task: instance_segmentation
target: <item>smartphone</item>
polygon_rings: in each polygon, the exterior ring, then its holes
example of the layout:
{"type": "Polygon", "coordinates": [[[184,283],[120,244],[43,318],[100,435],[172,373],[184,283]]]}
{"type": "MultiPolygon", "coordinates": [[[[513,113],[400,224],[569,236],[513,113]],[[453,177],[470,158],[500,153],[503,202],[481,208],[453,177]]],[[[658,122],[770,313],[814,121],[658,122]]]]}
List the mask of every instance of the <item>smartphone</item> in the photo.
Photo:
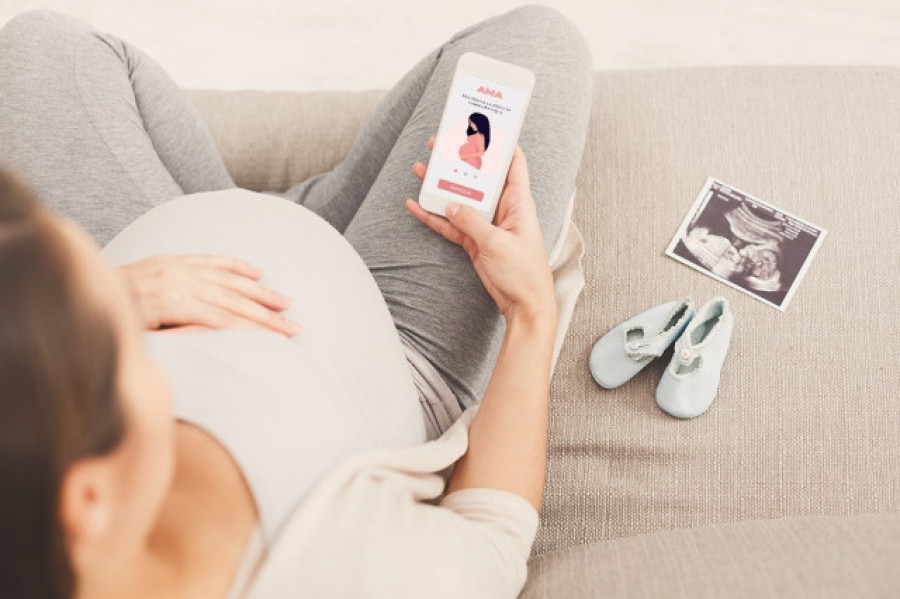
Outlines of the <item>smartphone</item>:
{"type": "Polygon", "coordinates": [[[423,209],[445,217],[447,205],[454,201],[472,207],[489,222],[493,220],[534,84],[534,75],[528,69],[472,52],[466,52],[458,60],[431,156],[419,196],[419,202],[423,209]]]}

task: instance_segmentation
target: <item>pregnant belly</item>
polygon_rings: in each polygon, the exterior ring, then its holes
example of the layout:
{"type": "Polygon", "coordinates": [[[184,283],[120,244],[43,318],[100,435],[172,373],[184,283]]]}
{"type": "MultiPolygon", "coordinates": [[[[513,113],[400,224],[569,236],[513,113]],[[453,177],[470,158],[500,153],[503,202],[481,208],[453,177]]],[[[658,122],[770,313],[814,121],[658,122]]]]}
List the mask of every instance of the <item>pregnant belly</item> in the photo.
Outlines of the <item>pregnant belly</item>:
{"type": "Polygon", "coordinates": [[[480,169],[482,164],[482,160],[481,156],[475,155],[471,155],[478,152],[480,148],[478,146],[474,141],[469,141],[460,147],[459,153],[462,160],[476,168],[480,169]]]}
{"type": "Polygon", "coordinates": [[[292,298],[290,306],[281,313],[302,325],[302,331],[289,339],[275,332],[249,328],[217,330],[194,325],[153,332],[145,348],[171,378],[176,398],[176,415],[212,432],[228,448],[262,499],[261,517],[268,539],[274,535],[294,504],[326,469],[348,454],[375,447],[419,445],[427,440],[422,409],[403,348],[384,298],[360,256],[338,231],[308,209],[278,197],[237,189],[183,196],[156,207],[129,225],[102,250],[113,266],[161,254],[206,253],[238,257],[262,268],[260,283],[292,298]],[[295,469],[290,477],[283,474],[285,459],[295,469]]]}
{"type": "MultiPolygon", "coordinates": [[[[426,438],[418,396],[393,320],[377,284],[360,256],[343,236],[323,219],[305,207],[281,198],[239,189],[185,195],[155,207],[125,228],[102,250],[105,257],[115,266],[159,254],[206,253],[238,257],[258,266],[264,271],[258,282],[288,296],[292,303],[281,314],[301,324],[302,332],[285,341],[294,343],[299,357],[321,365],[315,376],[329,378],[327,388],[358,401],[353,407],[359,419],[375,432],[378,439],[413,444],[414,440],[426,438]]],[[[167,329],[169,335],[175,332],[209,334],[209,327],[190,326],[167,329]]]]}

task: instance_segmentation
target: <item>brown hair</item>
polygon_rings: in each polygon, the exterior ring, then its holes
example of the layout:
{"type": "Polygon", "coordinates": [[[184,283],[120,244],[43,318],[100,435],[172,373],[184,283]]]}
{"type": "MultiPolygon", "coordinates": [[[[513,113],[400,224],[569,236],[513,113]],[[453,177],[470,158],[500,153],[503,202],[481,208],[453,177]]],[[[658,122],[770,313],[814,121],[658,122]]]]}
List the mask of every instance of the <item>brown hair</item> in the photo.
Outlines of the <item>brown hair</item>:
{"type": "Polygon", "coordinates": [[[124,435],[124,421],[116,391],[118,344],[112,322],[77,286],[74,267],[61,232],[55,227],[51,216],[24,183],[0,167],[0,588],[4,596],[47,598],[71,597],[75,589],[75,576],[67,550],[66,536],[59,518],[60,485],[66,470],[78,459],[112,452],[124,435]]]}

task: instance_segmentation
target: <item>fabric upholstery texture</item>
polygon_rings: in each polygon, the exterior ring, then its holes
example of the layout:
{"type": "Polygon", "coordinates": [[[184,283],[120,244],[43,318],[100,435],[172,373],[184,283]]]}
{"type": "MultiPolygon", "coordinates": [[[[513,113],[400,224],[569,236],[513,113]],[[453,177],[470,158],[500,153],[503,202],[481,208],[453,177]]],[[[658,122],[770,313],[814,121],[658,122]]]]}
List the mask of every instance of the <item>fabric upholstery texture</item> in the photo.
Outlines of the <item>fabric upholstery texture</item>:
{"type": "Polygon", "coordinates": [[[656,533],[588,544],[542,555],[529,561],[529,576],[521,599],[549,598],[610,597],[688,599],[782,597],[814,599],[860,597],[895,597],[897,593],[898,516],[885,514],[835,517],[795,517],[773,520],[751,521],[656,533]]]}
{"type": "Polygon", "coordinates": [[[187,90],[187,94],[204,116],[231,175],[238,186],[255,191],[283,191],[294,183],[330,169],[344,158],[375,103],[385,92],[378,90],[355,92],[294,92],[187,90]]]}
{"type": "MultiPolygon", "coordinates": [[[[732,538],[736,557],[777,562],[780,539],[797,550],[785,550],[783,560],[799,560],[800,574],[773,574],[771,590],[796,588],[806,572],[827,574],[834,559],[868,543],[900,556],[900,333],[900,68],[778,66],[596,72],[592,117],[578,182],[574,221],[584,240],[584,286],[552,380],[548,476],[540,528],[532,552],[535,567],[523,596],[594,596],[584,584],[601,577],[611,595],[652,596],[664,579],[638,581],[652,554],[663,560],[659,576],[693,576],[669,554],[683,543],[689,556],[713,555],[732,538]],[[799,289],[783,313],[664,256],[665,249],[709,175],[828,230],[828,234],[799,289]],[[706,413],[688,422],[672,418],[655,406],[654,392],[671,350],[617,390],[600,389],[587,369],[591,346],[607,331],[641,310],[688,295],[700,305],[714,295],[726,296],[734,313],[734,330],[717,398],[706,413]],[[844,548],[801,570],[810,546],[825,538],[846,540],[844,548]],[[664,531],[781,518],[777,523],[751,523],[664,536],[664,531]],[[588,568],[564,593],[555,563],[562,572],[588,568]]],[[[276,93],[189,91],[201,109],[238,185],[257,190],[277,190],[338,163],[381,92],[276,93]]],[[[900,589],[900,574],[878,563],[860,572],[879,577],[868,589],[900,589]]],[[[718,583],[750,584],[737,561],[695,596],[715,596],[718,583]]]]}

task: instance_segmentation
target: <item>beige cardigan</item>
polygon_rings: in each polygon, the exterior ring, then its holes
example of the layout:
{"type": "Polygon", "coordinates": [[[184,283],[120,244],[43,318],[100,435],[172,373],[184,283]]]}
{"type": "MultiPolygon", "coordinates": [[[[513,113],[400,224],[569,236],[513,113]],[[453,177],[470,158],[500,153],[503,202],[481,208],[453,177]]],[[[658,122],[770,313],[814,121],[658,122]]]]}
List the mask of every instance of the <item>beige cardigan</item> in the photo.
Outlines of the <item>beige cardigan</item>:
{"type": "Polygon", "coordinates": [[[478,405],[468,408],[442,436],[421,446],[371,450],[350,456],[324,476],[290,518],[242,596],[254,599],[290,597],[369,598],[441,597],[470,599],[516,597],[526,582],[528,558],[538,525],[538,513],[527,500],[511,492],[488,488],[463,489],[443,495],[453,464],[466,452],[469,427],[478,410],[478,405]]]}

